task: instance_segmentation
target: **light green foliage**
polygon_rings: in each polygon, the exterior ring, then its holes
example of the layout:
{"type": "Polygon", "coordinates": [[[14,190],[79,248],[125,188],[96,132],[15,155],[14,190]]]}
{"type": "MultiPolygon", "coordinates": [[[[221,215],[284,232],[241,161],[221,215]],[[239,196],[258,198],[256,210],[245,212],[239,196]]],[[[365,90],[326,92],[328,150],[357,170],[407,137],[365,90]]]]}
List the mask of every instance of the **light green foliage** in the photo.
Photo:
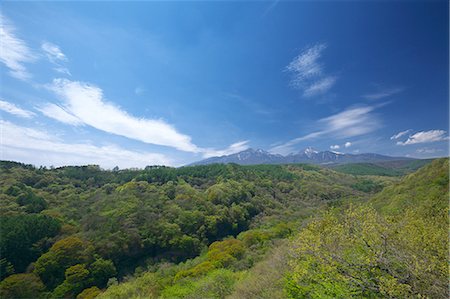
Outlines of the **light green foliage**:
{"type": "Polygon", "coordinates": [[[375,193],[380,191],[383,189],[383,185],[375,181],[368,179],[363,179],[361,180],[360,180],[356,183],[352,185],[353,188],[363,192],[370,193],[375,193]]]}
{"type": "Polygon", "coordinates": [[[98,166],[66,167],[54,169],[37,168],[27,165],[0,161],[0,220],[3,231],[12,232],[0,239],[2,256],[0,265],[7,282],[29,281],[31,276],[15,276],[13,272],[33,271],[44,282],[45,290],[34,288],[35,295],[60,298],[90,297],[107,298],[214,298],[265,298],[302,297],[305,292],[311,297],[349,297],[353,296],[402,297],[419,294],[439,299],[447,282],[442,279],[448,272],[446,265],[446,221],[448,189],[448,160],[439,160],[399,183],[400,178],[349,175],[312,165],[271,165],[241,166],[233,164],[174,168],[151,165],[144,170],[125,170],[103,171],[98,166]],[[45,204],[32,210],[36,197],[45,200],[45,204]],[[293,244],[281,240],[298,233],[293,244]],[[333,207],[335,212],[320,213],[333,207]],[[292,252],[288,267],[287,252],[292,252]],[[371,201],[375,209],[370,208],[366,201],[371,201]],[[354,207],[345,212],[351,202],[354,207]],[[384,191],[374,194],[383,187],[384,191]]]}
{"type": "Polygon", "coordinates": [[[370,163],[351,163],[347,164],[335,165],[330,166],[333,170],[344,173],[356,175],[396,176],[400,176],[408,174],[431,162],[431,159],[426,159],[422,160],[399,160],[382,162],[370,163]]]}
{"type": "Polygon", "coordinates": [[[211,272],[207,275],[198,280],[194,281],[190,280],[181,282],[165,289],[160,296],[163,298],[189,298],[193,299],[200,298],[223,298],[232,292],[234,284],[236,280],[236,274],[230,270],[224,269],[219,269],[211,272]]]}
{"type": "Polygon", "coordinates": [[[427,209],[432,212],[437,210],[446,209],[448,204],[448,198],[443,197],[448,193],[449,183],[449,159],[438,159],[435,160],[418,171],[407,176],[399,183],[386,187],[381,193],[374,196],[371,202],[375,207],[385,213],[394,214],[402,213],[407,208],[420,208],[422,213],[427,213],[427,209]]]}
{"type": "Polygon", "coordinates": [[[320,219],[314,220],[300,232],[293,245],[290,262],[292,270],[287,276],[286,291],[290,298],[332,298],[373,297],[400,298],[419,296],[433,298],[448,298],[448,269],[447,258],[448,238],[447,234],[448,224],[447,214],[448,188],[448,160],[437,160],[430,165],[407,177],[399,184],[382,192],[374,200],[383,214],[366,205],[350,207],[343,214],[340,210],[326,212],[320,219]],[[399,196],[385,206],[380,203],[398,192],[399,196]],[[414,194],[413,206],[409,197],[404,197],[404,193],[414,194]],[[422,189],[428,185],[428,192],[422,189]],[[400,214],[399,206],[403,208],[400,214]]]}
{"type": "Polygon", "coordinates": [[[188,277],[195,277],[199,276],[204,275],[209,272],[216,268],[216,266],[210,261],[206,261],[197,265],[192,268],[186,270],[182,270],[177,273],[174,278],[174,281],[177,281],[183,278],[188,277]]]}
{"type": "Polygon", "coordinates": [[[10,276],[3,280],[0,284],[0,298],[29,298],[34,299],[43,297],[43,292],[46,290],[44,285],[37,275],[33,274],[15,274],[10,276]]]}
{"type": "Polygon", "coordinates": [[[87,243],[76,237],[68,237],[57,242],[52,246],[48,252],[44,254],[36,261],[34,272],[41,277],[42,281],[51,289],[61,283],[64,279],[64,274],[67,268],[80,263],[87,262],[90,258],[90,248],[87,243]]]}
{"type": "Polygon", "coordinates": [[[93,299],[97,297],[97,296],[101,294],[101,290],[97,287],[95,286],[83,290],[80,294],[77,295],[76,299],[93,299]]]}
{"type": "Polygon", "coordinates": [[[279,244],[268,252],[264,259],[257,263],[247,271],[244,272],[242,278],[236,282],[233,292],[226,298],[233,299],[251,299],[255,298],[278,299],[285,298],[285,294],[283,293],[284,275],[288,268],[286,256],[287,256],[288,242],[285,241],[279,244]]]}
{"type": "Polygon", "coordinates": [[[290,298],[347,298],[355,296],[373,296],[376,292],[381,277],[390,273],[377,273],[380,266],[378,259],[385,254],[381,235],[386,235],[386,231],[375,211],[367,208],[349,210],[342,220],[332,212],[325,213],[322,219],[311,222],[299,235],[294,244],[291,263],[292,273],[288,275],[286,290],[290,298]]]}
{"type": "Polygon", "coordinates": [[[156,274],[151,272],[147,272],[140,276],[127,282],[117,285],[111,285],[105,292],[100,294],[95,298],[102,299],[123,299],[128,298],[132,299],[143,298],[157,298],[160,291],[160,287],[158,282],[158,278],[156,274]]]}
{"type": "Polygon", "coordinates": [[[230,239],[215,242],[210,245],[207,255],[207,259],[214,265],[218,267],[227,267],[235,263],[238,259],[242,257],[245,251],[245,248],[242,241],[236,239],[230,238],[230,239]]]}
{"type": "Polygon", "coordinates": [[[88,283],[89,272],[83,264],[77,264],[66,269],[65,274],[65,281],[61,284],[56,287],[51,296],[56,299],[59,298],[65,298],[69,297],[72,298],[83,290],[83,289],[88,283]]]}

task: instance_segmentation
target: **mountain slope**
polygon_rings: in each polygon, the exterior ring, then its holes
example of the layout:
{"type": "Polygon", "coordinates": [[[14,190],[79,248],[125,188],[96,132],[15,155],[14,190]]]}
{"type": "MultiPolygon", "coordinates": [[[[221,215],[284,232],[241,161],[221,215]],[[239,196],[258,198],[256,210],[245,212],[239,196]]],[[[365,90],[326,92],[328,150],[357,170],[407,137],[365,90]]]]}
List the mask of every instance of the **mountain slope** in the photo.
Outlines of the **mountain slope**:
{"type": "Polygon", "coordinates": [[[326,165],[327,164],[336,164],[355,163],[362,162],[367,163],[403,160],[414,160],[414,159],[402,157],[393,157],[371,153],[355,154],[347,154],[330,151],[316,151],[310,147],[297,153],[292,153],[286,156],[275,154],[259,149],[250,149],[234,154],[217,157],[213,157],[193,163],[192,165],[204,165],[217,163],[222,164],[234,163],[242,165],[265,164],[284,164],[305,163],[326,165]]]}
{"type": "Polygon", "coordinates": [[[435,159],[424,159],[422,160],[405,160],[385,161],[369,163],[356,163],[338,164],[330,165],[330,168],[336,171],[349,174],[356,175],[366,175],[389,176],[402,176],[410,173],[415,171],[420,168],[432,162],[435,159]]]}
{"type": "Polygon", "coordinates": [[[372,200],[351,205],[346,209],[332,209],[312,220],[293,240],[288,256],[290,268],[286,272],[285,290],[289,298],[448,298],[448,198],[449,194],[448,159],[438,159],[374,196],[372,200]]]}
{"type": "Polygon", "coordinates": [[[283,156],[269,153],[269,152],[259,149],[255,150],[253,149],[248,149],[238,153],[217,157],[213,157],[200,161],[191,164],[192,166],[196,165],[219,164],[225,164],[234,163],[242,165],[267,164],[283,164],[279,162],[285,158],[283,156]]]}

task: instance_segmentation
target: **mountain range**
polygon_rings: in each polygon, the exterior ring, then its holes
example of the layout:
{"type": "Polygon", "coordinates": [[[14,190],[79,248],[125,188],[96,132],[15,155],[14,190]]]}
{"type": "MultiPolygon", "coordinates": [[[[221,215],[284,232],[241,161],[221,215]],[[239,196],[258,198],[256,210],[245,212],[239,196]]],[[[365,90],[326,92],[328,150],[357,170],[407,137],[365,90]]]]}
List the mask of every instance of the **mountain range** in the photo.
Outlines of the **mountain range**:
{"type": "Polygon", "coordinates": [[[278,154],[273,154],[261,149],[253,149],[251,148],[234,154],[208,158],[191,164],[190,165],[224,164],[233,163],[243,165],[266,164],[282,164],[303,163],[324,165],[331,164],[362,163],[370,163],[386,161],[403,160],[413,160],[412,158],[402,157],[394,157],[372,153],[353,154],[349,154],[332,151],[318,151],[310,147],[296,153],[292,153],[285,156],[278,154]]]}

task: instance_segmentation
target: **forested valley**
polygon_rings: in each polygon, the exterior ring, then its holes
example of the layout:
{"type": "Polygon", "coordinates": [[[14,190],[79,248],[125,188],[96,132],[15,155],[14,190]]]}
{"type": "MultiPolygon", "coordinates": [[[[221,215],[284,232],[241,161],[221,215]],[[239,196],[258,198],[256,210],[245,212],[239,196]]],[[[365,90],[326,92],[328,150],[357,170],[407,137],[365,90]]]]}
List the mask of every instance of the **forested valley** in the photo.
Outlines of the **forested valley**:
{"type": "Polygon", "coordinates": [[[234,164],[220,164],[174,168],[150,165],[144,169],[103,170],[96,166],[46,168],[5,161],[0,162],[1,256],[0,298],[9,298],[310,298],[448,298],[448,215],[449,161],[445,158],[434,160],[413,173],[400,176],[358,175],[306,164],[241,166],[234,164]]]}

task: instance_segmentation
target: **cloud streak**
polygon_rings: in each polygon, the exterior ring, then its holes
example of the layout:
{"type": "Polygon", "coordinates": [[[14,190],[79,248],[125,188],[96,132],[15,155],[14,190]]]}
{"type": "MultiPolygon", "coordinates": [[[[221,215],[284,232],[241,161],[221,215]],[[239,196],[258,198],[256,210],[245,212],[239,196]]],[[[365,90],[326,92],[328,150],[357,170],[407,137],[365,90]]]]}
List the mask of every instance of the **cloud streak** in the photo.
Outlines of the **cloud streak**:
{"type": "Polygon", "coordinates": [[[83,124],[83,123],[79,118],[68,112],[63,108],[57,105],[52,103],[48,103],[41,107],[37,107],[36,109],[46,116],[49,117],[66,124],[78,126],[83,124]]]}
{"type": "Polygon", "coordinates": [[[376,109],[381,105],[376,106],[364,106],[352,107],[333,115],[321,119],[316,122],[315,126],[321,128],[319,130],[291,140],[281,145],[273,147],[270,151],[276,153],[283,154],[287,154],[294,151],[294,146],[300,142],[326,136],[331,136],[334,138],[346,138],[358,136],[370,133],[381,127],[381,122],[373,112],[376,109]]]}
{"type": "Polygon", "coordinates": [[[32,118],[35,114],[32,112],[21,108],[12,103],[0,99],[0,110],[1,110],[13,115],[24,118],[32,118]]]}
{"type": "Polygon", "coordinates": [[[401,92],[405,89],[403,88],[390,88],[392,89],[387,89],[379,91],[374,93],[363,95],[363,98],[370,100],[376,100],[392,96],[401,92]]]}
{"type": "Polygon", "coordinates": [[[319,80],[313,83],[304,90],[304,96],[309,97],[326,93],[335,83],[337,79],[338,78],[330,76],[319,80]]]}
{"type": "Polygon", "coordinates": [[[172,165],[173,162],[162,154],[133,151],[127,150],[115,145],[98,146],[90,144],[76,143],[67,143],[44,131],[17,125],[7,121],[0,120],[0,125],[2,128],[2,145],[1,160],[19,160],[25,163],[29,163],[37,165],[56,166],[75,165],[98,164],[103,167],[110,168],[117,166],[122,168],[139,167],[143,167],[147,165],[172,165]]]}
{"type": "Polygon", "coordinates": [[[199,148],[191,142],[191,137],[180,133],[172,126],[162,120],[154,119],[139,118],[132,116],[115,105],[105,100],[102,89],[87,83],[76,81],[72,81],[65,79],[55,79],[49,88],[64,101],[62,106],[65,111],[79,119],[83,123],[99,130],[152,144],[173,147],[179,150],[190,152],[200,152],[199,148]]]}
{"type": "Polygon", "coordinates": [[[425,143],[429,143],[448,140],[449,138],[446,134],[447,132],[443,130],[430,130],[428,131],[421,131],[409,136],[409,138],[405,141],[404,142],[400,141],[397,142],[397,145],[403,145],[401,146],[416,144],[425,143]]]}
{"type": "Polygon", "coordinates": [[[318,44],[304,50],[288,64],[285,70],[291,73],[292,77],[290,84],[293,88],[298,89],[303,91],[303,97],[310,97],[324,94],[333,87],[337,80],[337,77],[324,74],[324,67],[319,61],[322,55],[322,53],[326,48],[326,44],[318,44]]]}
{"type": "Polygon", "coordinates": [[[68,75],[71,75],[69,70],[61,64],[68,62],[68,59],[65,54],[61,51],[60,47],[52,43],[48,42],[43,42],[41,46],[42,51],[43,51],[50,62],[56,66],[53,68],[56,72],[68,75]]]}
{"type": "Polygon", "coordinates": [[[0,39],[1,43],[0,56],[0,60],[9,70],[9,74],[14,78],[25,81],[32,77],[26,68],[24,64],[30,62],[34,61],[36,57],[31,50],[22,39],[18,38],[15,34],[15,29],[11,23],[0,13],[0,39]]]}
{"type": "Polygon", "coordinates": [[[49,103],[38,109],[45,115],[52,118],[67,124],[78,125],[87,125],[102,131],[147,143],[152,144],[171,147],[182,151],[194,153],[200,153],[205,156],[217,155],[223,153],[229,154],[234,153],[246,148],[248,141],[241,141],[233,144],[226,149],[220,150],[199,147],[192,142],[190,136],[178,132],[175,127],[160,119],[139,118],[131,115],[117,106],[109,102],[104,98],[103,91],[98,87],[87,83],[62,79],[56,79],[47,87],[52,91],[62,100],[61,106],[49,103]]]}
{"type": "Polygon", "coordinates": [[[244,141],[237,142],[231,145],[227,148],[222,150],[206,149],[204,154],[204,158],[207,158],[217,156],[221,156],[228,155],[240,152],[245,150],[249,148],[249,144],[248,146],[249,141],[248,140],[244,141]]]}
{"type": "Polygon", "coordinates": [[[408,130],[402,131],[390,137],[391,140],[395,140],[398,139],[403,136],[411,132],[413,130],[409,129],[408,130]]]}
{"type": "Polygon", "coordinates": [[[42,43],[41,47],[44,52],[49,60],[53,63],[61,62],[65,62],[68,60],[64,53],[62,53],[61,49],[56,45],[49,42],[46,42],[42,43]]]}

